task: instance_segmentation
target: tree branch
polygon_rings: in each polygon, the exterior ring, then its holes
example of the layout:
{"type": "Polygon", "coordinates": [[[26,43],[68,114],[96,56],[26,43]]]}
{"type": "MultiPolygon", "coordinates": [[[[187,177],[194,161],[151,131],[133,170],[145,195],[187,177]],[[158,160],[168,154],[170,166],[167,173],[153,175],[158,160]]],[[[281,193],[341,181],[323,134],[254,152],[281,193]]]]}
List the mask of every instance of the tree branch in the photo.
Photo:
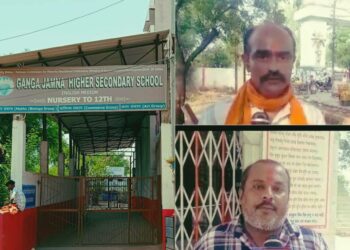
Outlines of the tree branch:
{"type": "Polygon", "coordinates": [[[215,38],[219,36],[219,31],[215,28],[213,28],[207,36],[203,39],[201,43],[190,55],[185,62],[185,73],[187,73],[192,63],[197,56],[212,42],[215,38]]]}

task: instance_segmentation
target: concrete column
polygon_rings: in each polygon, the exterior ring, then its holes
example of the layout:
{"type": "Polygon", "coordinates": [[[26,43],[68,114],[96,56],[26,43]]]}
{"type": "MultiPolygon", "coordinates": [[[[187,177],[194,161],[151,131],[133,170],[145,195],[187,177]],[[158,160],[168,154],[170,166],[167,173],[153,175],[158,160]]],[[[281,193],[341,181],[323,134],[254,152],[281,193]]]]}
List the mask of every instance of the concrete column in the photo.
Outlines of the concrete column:
{"type": "Polygon", "coordinates": [[[40,148],[40,173],[43,174],[48,174],[48,156],[49,152],[48,141],[41,141],[40,148]]]}
{"type": "MultiPolygon", "coordinates": [[[[171,123],[161,123],[161,151],[160,149],[161,156],[161,191],[162,213],[162,222],[163,226],[162,231],[166,233],[166,226],[173,226],[175,231],[175,224],[168,224],[166,217],[171,217],[175,215],[174,209],[175,207],[175,177],[174,170],[175,162],[171,161],[175,161],[174,142],[172,135],[174,129],[171,123]]],[[[164,233],[162,240],[163,246],[167,245],[166,235],[164,233]]]]}
{"type": "Polygon", "coordinates": [[[328,200],[327,204],[329,208],[327,217],[327,223],[326,221],[327,228],[317,230],[322,233],[322,234],[325,239],[329,249],[335,249],[336,231],[337,223],[336,225],[337,217],[337,205],[338,189],[337,191],[338,183],[337,179],[338,173],[338,164],[339,142],[339,132],[330,132],[330,153],[331,151],[329,162],[331,162],[330,167],[329,173],[328,195],[328,200]]]}
{"type": "Polygon", "coordinates": [[[74,158],[73,154],[74,156],[73,141],[71,135],[71,133],[69,133],[69,176],[74,176],[74,158]]]}
{"type": "Polygon", "coordinates": [[[263,142],[263,132],[261,131],[243,131],[245,132],[241,132],[240,136],[242,139],[243,162],[242,163],[243,169],[258,160],[262,158],[264,149],[262,144],[263,142]]]}
{"type": "Polygon", "coordinates": [[[64,176],[64,155],[63,153],[59,153],[58,158],[58,176],[64,176]]]}
{"type": "Polygon", "coordinates": [[[175,205],[174,203],[175,199],[175,189],[174,178],[173,165],[168,163],[167,160],[174,158],[174,152],[172,147],[173,143],[171,133],[172,135],[172,125],[163,123],[161,125],[161,162],[162,170],[161,174],[162,192],[161,191],[162,199],[162,209],[174,209],[175,205]]]}
{"type": "Polygon", "coordinates": [[[86,160],[85,162],[86,158],[85,158],[86,156],[83,152],[82,157],[82,161],[81,170],[81,174],[82,176],[86,176],[86,171],[87,173],[86,168],[86,160]]]}
{"type": "Polygon", "coordinates": [[[25,115],[21,114],[13,114],[12,135],[12,142],[11,165],[11,179],[15,180],[17,188],[21,188],[23,183],[23,175],[25,171],[25,160],[26,138],[26,132],[25,115]]]}
{"type": "Polygon", "coordinates": [[[76,175],[81,176],[81,172],[80,159],[80,151],[78,147],[76,149],[76,158],[75,171],[76,175]]]}
{"type": "Polygon", "coordinates": [[[74,158],[70,158],[69,165],[69,176],[75,176],[75,160],[74,158]]]}
{"type": "Polygon", "coordinates": [[[42,136],[42,140],[40,146],[40,173],[44,174],[48,174],[48,158],[49,150],[47,138],[47,116],[48,115],[44,114],[42,116],[42,123],[43,127],[42,136]]]}

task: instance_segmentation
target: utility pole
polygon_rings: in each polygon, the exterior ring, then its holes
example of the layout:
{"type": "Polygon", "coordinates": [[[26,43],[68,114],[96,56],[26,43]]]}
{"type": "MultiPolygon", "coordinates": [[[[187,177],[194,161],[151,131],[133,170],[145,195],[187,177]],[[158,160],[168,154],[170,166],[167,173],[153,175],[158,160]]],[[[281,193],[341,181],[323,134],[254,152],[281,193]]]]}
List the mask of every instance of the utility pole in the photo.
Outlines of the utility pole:
{"type": "Polygon", "coordinates": [[[334,83],[335,75],[334,69],[335,65],[335,53],[336,31],[336,0],[333,1],[332,25],[332,83],[334,83]]]}

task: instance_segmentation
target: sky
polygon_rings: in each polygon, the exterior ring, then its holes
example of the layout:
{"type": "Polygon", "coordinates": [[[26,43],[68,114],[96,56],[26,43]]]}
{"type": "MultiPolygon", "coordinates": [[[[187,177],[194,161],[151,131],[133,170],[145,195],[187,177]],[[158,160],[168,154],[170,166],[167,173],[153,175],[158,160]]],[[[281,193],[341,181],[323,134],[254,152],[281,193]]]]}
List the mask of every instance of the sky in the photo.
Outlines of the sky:
{"type": "Polygon", "coordinates": [[[0,0],[0,9],[2,22],[0,29],[0,56],[12,53],[19,53],[28,50],[35,50],[77,43],[86,42],[138,34],[143,33],[143,28],[147,17],[150,0],[15,0],[0,0]],[[32,34],[8,40],[3,40],[7,38],[30,32],[64,22],[103,8],[109,5],[113,5],[112,6],[93,14],[65,24],[32,34]]]}

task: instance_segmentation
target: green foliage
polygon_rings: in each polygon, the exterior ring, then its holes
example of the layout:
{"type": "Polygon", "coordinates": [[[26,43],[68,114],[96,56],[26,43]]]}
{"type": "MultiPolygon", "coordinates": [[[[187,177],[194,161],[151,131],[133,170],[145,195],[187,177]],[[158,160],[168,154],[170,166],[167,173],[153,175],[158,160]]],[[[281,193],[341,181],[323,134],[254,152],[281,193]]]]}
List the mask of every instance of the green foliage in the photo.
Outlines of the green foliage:
{"type": "Polygon", "coordinates": [[[107,166],[111,166],[124,167],[126,170],[125,174],[128,175],[130,172],[129,166],[130,166],[129,160],[126,159],[122,153],[114,153],[116,154],[109,153],[109,154],[94,156],[86,156],[86,164],[88,169],[87,176],[92,176],[96,177],[101,176],[106,176],[107,172],[106,168],[107,166]]]}
{"type": "Polygon", "coordinates": [[[268,20],[274,22],[274,23],[283,24],[286,22],[286,18],[284,13],[284,9],[281,8],[280,5],[283,2],[287,2],[284,0],[255,0],[255,6],[260,9],[264,10],[265,14],[265,20],[268,20]]]}
{"type": "Polygon", "coordinates": [[[40,132],[36,131],[33,129],[27,133],[26,142],[26,171],[34,172],[36,173],[40,172],[40,147],[41,137],[40,132]]]}
{"type": "Polygon", "coordinates": [[[343,132],[340,132],[339,143],[339,154],[338,152],[339,160],[339,166],[341,170],[345,170],[350,169],[350,132],[345,131],[341,131],[343,132]]]}
{"type": "Polygon", "coordinates": [[[0,117],[0,144],[4,145],[8,143],[11,139],[12,133],[12,115],[8,114],[1,114],[0,117]]]}
{"type": "Polygon", "coordinates": [[[349,196],[350,194],[350,182],[347,180],[346,179],[344,175],[340,174],[338,174],[337,179],[338,179],[338,183],[337,187],[338,196],[342,196],[346,195],[349,196]]]}
{"type": "Polygon", "coordinates": [[[182,5],[177,4],[177,36],[181,51],[177,52],[183,54],[185,60],[194,60],[196,56],[200,54],[206,47],[218,37],[227,37],[238,33],[240,34],[245,25],[239,14],[238,6],[242,5],[242,1],[218,0],[194,0],[192,1],[181,1],[182,5]]]}
{"type": "Polygon", "coordinates": [[[1,163],[0,164],[0,207],[2,206],[7,199],[8,195],[8,191],[6,185],[5,187],[5,183],[10,179],[10,173],[11,151],[11,147],[12,125],[12,115],[5,114],[7,115],[2,114],[1,116],[0,114],[0,143],[1,147],[5,150],[5,162],[1,163]]]}
{"type": "MultiPolygon", "coordinates": [[[[274,21],[278,23],[284,23],[286,19],[280,4],[286,1],[270,0],[240,0],[236,1],[228,0],[178,0],[176,7],[176,35],[178,48],[177,51],[178,64],[178,68],[184,70],[177,73],[185,75],[184,81],[191,66],[198,56],[203,53],[197,62],[200,61],[207,65],[231,65],[235,56],[232,52],[238,51],[237,48],[233,49],[228,49],[228,44],[234,48],[241,44],[243,32],[249,27],[264,20],[274,21]],[[216,41],[218,38],[227,45],[205,51],[209,45],[216,41]],[[212,51],[218,52],[220,48],[223,49],[217,56],[212,51]],[[204,60],[204,53],[209,57],[204,60]],[[217,62],[223,59],[223,63],[217,62]]],[[[186,82],[180,84],[186,84],[186,82]]]]}
{"type": "Polygon", "coordinates": [[[225,45],[220,45],[222,46],[216,46],[212,48],[205,50],[202,54],[198,56],[198,58],[195,63],[201,66],[208,67],[213,67],[218,68],[229,67],[232,65],[233,61],[233,57],[231,57],[229,53],[227,53],[228,49],[227,47],[225,48],[224,49],[225,45]]]}
{"type": "Polygon", "coordinates": [[[339,29],[336,36],[336,61],[338,66],[344,67],[349,69],[350,67],[350,28],[348,27],[339,29]]]}
{"type": "MultiPolygon", "coordinates": [[[[58,126],[57,121],[56,121],[50,117],[49,118],[47,122],[47,138],[49,145],[49,167],[58,166],[58,126]]],[[[66,146],[68,147],[66,143],[63,140],[63,147],[66,146]]]]}
{"type": "MultiPolygon", "coordinates": [[[[40,143],[42,139],[42,114],[26,114],[26,171],[36,172],[40,172],[40,143]]],[[[57,176],[58,156],[58,124],[52,117],[48,116],[47,119],[47,138],[49,145],[49,172],[57,176]]],[[[6,163],[10,166],[11,158],[12,115],[0,115],[0,144],[5,148],[6,152],[6,163]]],[[[69,151],[68,144],[64,139],[62,143],[63,150],[65,157],[65,164],[68,165],[68,153],[69,151]]]]}
{"type": "MultiPolygon", "coordinates": [[[[335,46],[335,65],[349,69],[350,67],[350,28],[348,27],[341,27],[339,25],[336,29],[335,46]]],[[[331,38],[331,42],[329,44],[326,54],[326,58],[327,66],[330,67],[332,63],[332,49],[333,43],[331,38]]],[[[332,36],[332,34],[329,35],[332,36]]]]}
{"type": "Polygon", "coordinates": [[[9,164],[0,164],[0,207],[4,205],[4,203],[7,199],[8,195],[9,194],[6,185],[5,187],[5,183],[10,179],[10,168],[9,164]]]}

